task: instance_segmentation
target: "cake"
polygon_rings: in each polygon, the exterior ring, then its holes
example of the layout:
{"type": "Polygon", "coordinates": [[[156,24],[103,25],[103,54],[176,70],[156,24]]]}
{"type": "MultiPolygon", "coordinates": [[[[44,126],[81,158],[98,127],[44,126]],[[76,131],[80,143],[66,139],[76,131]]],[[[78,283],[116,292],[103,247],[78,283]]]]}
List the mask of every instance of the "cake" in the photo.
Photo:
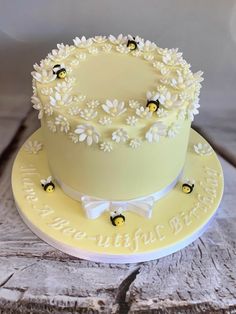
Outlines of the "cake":
{"type": "MultiPolygon", "coordinates": [[[[202,78],[202,71],[193,73],[190,68],[190,64],[185,61],[178,49],[162,49],[149,40],[145,41],[141,37],[125,36],[121,34],[117,36],[96,36],[92,38],[75,38],[72,45],[58,44],[39,65],[34,64],[32,106],[38,110],[42,133],[53,186],[50,191],[59,187],[68,195],[82,204],[84,214],[89,219],[95,219],[105,211],[109,211],[112,225],[116,226],[122,224],[125,219],[124,212],[129,210],[151,219],[153,203],[168,193],[175,185],[180,178],[183,170],[192,122],[199,109],[199,96],[202,78]],[[115,222],[114,217],[118,217],[115,222]]],[[[185,191],[189,192],[195,186],[185,182],[185,191]]],[[[43,179],[44,188],[51,183],[43,179]]]]}

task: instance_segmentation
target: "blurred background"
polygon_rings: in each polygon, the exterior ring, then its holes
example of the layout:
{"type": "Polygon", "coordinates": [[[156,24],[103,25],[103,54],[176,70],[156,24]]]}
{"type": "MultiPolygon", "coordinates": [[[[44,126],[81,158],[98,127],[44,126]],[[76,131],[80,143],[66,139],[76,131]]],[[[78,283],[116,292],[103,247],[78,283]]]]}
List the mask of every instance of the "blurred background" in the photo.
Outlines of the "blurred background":
{"type": "Polygon", "coordinates": [[[38,1],[22,0],[0,0],[0,60],[1,64],[0,81],[0,109],[8,107],[15,102],[21,101],[23,106],[29,106],[31,92],[31,73],[33,63],[38,62],[58,43],[72,43],[72,39],[77,36],[91,36],[103,34],[107,35],[112,34],[116,35],[120,33],[138,35],[156,42],[161,47],[174,48],[178,47],[184,54],[185,59],[192,64],[192,71],[204,70],[204,80],[201,96],[201,114],[196,117],[195,123],[200,127],[208,128],[212,137],[214,138],[215,128],[227,128],[227,132],[221,132],[219,140],[224,143],[226,137],[231,136],[231,146],[236,153],[236,112],[235,108],[236,90],[236,1],[232,0],[223,1],[219,0],[127,0],[123,1],[109,0],[42,0],[38,1]]]}

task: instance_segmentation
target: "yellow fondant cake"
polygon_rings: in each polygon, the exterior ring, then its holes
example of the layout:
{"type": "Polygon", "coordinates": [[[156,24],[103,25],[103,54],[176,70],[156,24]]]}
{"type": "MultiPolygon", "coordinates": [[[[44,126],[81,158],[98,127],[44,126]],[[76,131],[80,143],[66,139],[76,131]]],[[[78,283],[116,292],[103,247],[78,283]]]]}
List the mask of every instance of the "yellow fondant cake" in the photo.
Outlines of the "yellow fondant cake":
{"type": "Polygon", "coordinates": [[[119,35],[118,37],[97,36],[89,39],[76,37],[72,46],[60,44],[38,65],[34,64],[32,106],[38,110],[51,175],[67,194],[83,203],[88,218],[95,218],[107,207],[122,209],[124,202],[133,202],[133,208],[140,207],[134,201],[139,200],[146,202],[143,208],[169,191],[177,181],[184,166],[191,123],[199,107],[199,95],[203,72],[192,73],[188,64],[177,49],[162,49],[152,42],[137,37],[119,35]],[[91,213],[94,208],[98,210],[97,214],[91,213]]]}

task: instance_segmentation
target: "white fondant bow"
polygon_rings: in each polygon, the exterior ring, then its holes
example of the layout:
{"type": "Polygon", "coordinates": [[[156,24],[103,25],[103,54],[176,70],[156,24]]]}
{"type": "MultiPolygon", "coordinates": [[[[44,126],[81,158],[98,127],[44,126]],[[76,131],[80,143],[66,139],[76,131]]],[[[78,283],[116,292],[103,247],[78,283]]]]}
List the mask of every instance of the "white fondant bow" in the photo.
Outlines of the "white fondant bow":
{"type": "Polygon", "coordinates": [[[131,211],[145,217],[150,218],[152,214],[152,211],[154,202],[154,198],[152,197],[148,197],[138,200],[133,200],[121,202],[103,200],[94,198],[87,196],[82,196],[81,199],[82,205],[88,218],[91,219],[95,219],[99,217],[103,212],[116,209],[118,208],[123,210],[121,211],[131,211]]]}

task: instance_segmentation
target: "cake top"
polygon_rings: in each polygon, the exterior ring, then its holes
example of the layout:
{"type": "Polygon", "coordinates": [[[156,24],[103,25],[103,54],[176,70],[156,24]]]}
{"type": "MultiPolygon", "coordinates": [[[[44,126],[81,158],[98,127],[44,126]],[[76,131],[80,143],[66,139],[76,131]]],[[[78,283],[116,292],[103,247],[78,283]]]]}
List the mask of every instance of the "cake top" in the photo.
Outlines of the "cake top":
{"type": "Polygon", "coordinates": [[[38,64],[34,64],[33,81],[33,92],[32,101],[35,109],[39,110],[39,118],[45,117],[47,125],[52,132],[63,132],[69,135],[73,142],[84,142],[90,145],[94,143],[100,143],[100,148],[108,151],[112,146],[108,141],[123,143],[132,137],[134,141],[131,146],[137,147],[143,139],[149,142],[158,142],[161,136],[168,136],[172,137],[177,134],[180,121],[186,119],[193,120],[194,115],[198,113],[199,104],[198,104],[202,78],[202,72],[192,73],[189,65],[184,59],[178,49],[164,49],[149,41],[144,41],[141,37],[125,36],[121,34],[117,37],[96,36],[88,39],[84,37],[74,39],[74,45],[59,44],[47,57],[38,64]],[[157,136],[153,136],[153,130],[157,131],[157,136]]]}

